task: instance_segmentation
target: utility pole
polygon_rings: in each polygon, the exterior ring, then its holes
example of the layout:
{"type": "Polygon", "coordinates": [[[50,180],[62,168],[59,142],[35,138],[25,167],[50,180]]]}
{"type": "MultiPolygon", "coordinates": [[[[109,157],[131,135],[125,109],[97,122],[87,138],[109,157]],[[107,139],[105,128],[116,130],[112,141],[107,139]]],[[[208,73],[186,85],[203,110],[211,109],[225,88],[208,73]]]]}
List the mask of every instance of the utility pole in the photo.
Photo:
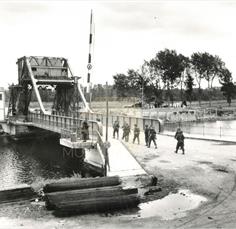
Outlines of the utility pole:
{"type": "Polygon", "coordinates": [[[91,9],[90,22],[90,26],[89,43],[89,49],[88,62],[87,67],[88,71],[87,78],[87,89],[89,104],[91,108],[91,101],[92,97],[91,90],[91,82],[90,82],[92,67],[92,55],[93,39],[94,39],[93,36],[93,13],[91,9]]]}
{"type": "Polygon", "coordinates": [[[106,143],[108,140],[108,112],[109,114],[108,105],[108,84],[106,81],[106,143]]]}
{"type": "Polygon", "coordinates": [[[144,81],[142,77],[142,108],[143,110],[144,100],[144,81]]]}
{"type": "Polygon", "coordinates": [[[76,103],[78,102],[77,99],[78,96],[77,95],[78,77],[76,76],[74,76],[74,91],[73,106],[73,111],[72,115],[73,121],[72,134],[73,136],[71,140],[74,142],[75,140],[76,142],[77,136],[77,125],[78,127],[77,118],[77,114],[76,116],[77,108],[76,110],[77,106],[76,103]]]}
{"type": "Polygon", "coordinates": [[[110,171],[109,159],[108,150],[109,145],[108,140],[108,117],[109,113],[108,102],[108,84],[106,81],[106,132],[105,139],[106,143],[105,154],[105,176],[107,176],[107,169],[108,167],[110,171]]]}

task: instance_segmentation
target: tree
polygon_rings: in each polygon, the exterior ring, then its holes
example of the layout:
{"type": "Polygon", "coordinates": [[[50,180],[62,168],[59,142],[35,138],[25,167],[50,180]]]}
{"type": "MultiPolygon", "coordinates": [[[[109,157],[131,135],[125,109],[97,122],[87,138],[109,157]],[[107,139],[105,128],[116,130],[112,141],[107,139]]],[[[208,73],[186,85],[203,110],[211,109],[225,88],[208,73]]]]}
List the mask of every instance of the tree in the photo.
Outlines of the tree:
{"type": "Polygon", "coordinates": [[[204,77],[208,83],[209,95],[209,104],[211,107],[211,101],[212,97],[211,95],[213,82],[216,76],[219,76],[225,64],[224,63],[218,56],[214,56],[209,54],[210,53],[203,53],[203,57],[205,61],[205,70],[204,77]]]}
{"type": "Polygon", "coordinates": [[[203,78],[204,78],[205,66],[203,58],[203,54],[198,52],[199,53],[193,53],[191,56],[191,70],[194,72],[196,81],[198,85],[198,95],[199,105],[201,105],[201,83],[203,78]]]}
{"type": "Polygon", "coordinates": [[[130,69],[128,71],[128,78],[130,85],[130,90],[132,90],[134,95],[137,97],[139,97],[141,100],[142,94],[144,77],[140,74],[138,70],[130,69]]]}
{"type": "MultiPolygon", "coordinates": [[[[183,101],[183,84],[185,80],[185,77],[186,73],[188,70],[190,65],[190,61],[188,57],[186,57],[181,54],[179,54],[179,57],[181,61],[183,71],[181,73],[180,82],[181,98],[182,103],[183,101]]],[[[189,72],[187,73],[188,75],[189,73],[189,72]]]]}
{"type": "Polygon", "coordinates": [[[228,105],[231,106],[231,102],[232,98],[236,93],[236,86],[233,84],[232,79],[232,75],[230,71],[227,69],[225,68],[221,70],[220,77],[219,81],[221,84],[222,85],[221,90],[226,98],[228,105]]]}
{"type": "Polygon", "coordinates": [[[191,57],[191,62],[192,70],[195,74],[195,78],[197,82],[198,86],[199,96],[199,105],[201,105],[202,94],[201,91],[201,85],[202,79],[206,80],[208,84],[209,94],[209,103],[211,106],[211,93],[213,82],[216,76],[219,76],[221,70],[224,66],[224,62],[218,57],[220,56],[214,56],[206,52],[202,53],[197,52],[199,53],[193,53],[191,57]]]}
{"type": "Polygon", "coordinates": [[[187,72],[185,84],[186,89],[185,92],[187,100],[190,102],[191,105],[192,99],[193,89],[194,83],[194,79],[189,72],[187,72]]]}
{"type": "Polygon", "coordinates": [[[131,93],[130,88],[131,88],[130,85],[129,79],[127,75],[123,74],[118,74],[113,76],[114,82],[114,89],[118,90],[117,91],[117,95],[120,97],[125,97],[130,96],[130,91],[131,93]]]}
{"type": "Polygon", "coordinates": [[[166,88],[167,92],[167,97],[172,103],[173,105],[173,96],[171,92],[171,91],[174,87],[176,85],[179,83],[178,78],[179,80],[184,69],[183,60],[182,55],[177,55],[176,51],[174,50],[165,49],[164,51],[161,51],[157,53],[155,58],[150,61],[151,66],[152,66],[157,70],[160,75],[165,88],[166,88]]]}
{"type": "Polygon", "coordinates": [[[157,67],[155,59],[151,59],[150,61],[145,61],[144,65],[141,67],[144,67],[146,76],[147,77],[149,78],[149,82],[144,91],[145,96],[148,103],[150,103],[154,101],[156,107],[159,107],[163,102],[163,89],[161,75],[161,70],[157,67]]]}

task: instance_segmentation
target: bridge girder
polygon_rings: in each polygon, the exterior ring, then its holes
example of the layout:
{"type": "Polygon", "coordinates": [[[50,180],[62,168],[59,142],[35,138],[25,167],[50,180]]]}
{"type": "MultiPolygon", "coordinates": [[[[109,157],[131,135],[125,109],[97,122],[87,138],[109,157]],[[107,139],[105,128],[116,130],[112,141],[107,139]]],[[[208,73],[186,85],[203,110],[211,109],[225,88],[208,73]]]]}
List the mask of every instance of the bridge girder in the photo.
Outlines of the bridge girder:
{"type": "Polygon", "coordinates": [[[24,56],[17,60],[18,70],[18,85],[14,87],[11,87],[11,97],[9,105],[9,112],[20,114],[27,115],[32,95],[32,91],[34,91],[42,113],[46,113],[42,100],[40,93],[40,87],[45,86],[51,86],[55,92],[55,97],[53,103],[53,109],[60,112],[61,111],[67,113],[79,107],[79,101],[82,100],[88,110],[89,108],[81,89],[72,73],[66,58],[58,57],[46,57],[32,56],[28,57],[24,56]]]}

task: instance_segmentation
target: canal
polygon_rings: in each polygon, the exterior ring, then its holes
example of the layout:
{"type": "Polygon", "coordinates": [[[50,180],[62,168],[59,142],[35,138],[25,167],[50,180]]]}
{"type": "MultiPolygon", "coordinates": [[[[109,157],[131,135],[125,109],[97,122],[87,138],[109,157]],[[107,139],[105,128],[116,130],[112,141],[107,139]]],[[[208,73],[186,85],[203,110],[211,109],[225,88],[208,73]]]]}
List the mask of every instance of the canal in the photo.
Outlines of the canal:
{"type": "MultiPolygon", "coordinates": [[[[81,163],[80,159],[71,157],[63,153],[63,149],[59,142],[59,136],[55,135],[48,135],[22,141],[15,141],[8,139],[10,138],[0,136],[0,184],[1,189],[7,187],[24,183],[30,184],[38,181],[50,179],[58,179],[80,174],[83,176],[83,173],[88,173],[81,163]]],[[[222,136],[231,137],[236,135],[236,120],[231,121],[201,122],[191,122],[180,125],[184,132],[189,133],[217,136],[221,135],[222,136]]],[[[165,130],[175,131],[179,124],[177,123],[165,127],[165,130]]]]}
{"type": "Polygon", "coordinates": [[[13,141],[6,137],[0,137],[0,185],[1,189],[11,186],[19,184],[24,183],[30,184],[41,180],[52,179],[57,179],[65,177],[69,177],[81,173],[81,164],[79,159],[69,157],[63,153],[63,149],[59,142],[59,137],[56,135],[50,135],[46,137],[40,137],[29,140],[23,141],[13,141]]]}
{"type": "Polygon", "coordinates": [[[165,131],[171,131],[175,132],[178,127],[180,127],[185,133],[192,134],[200,135],[204,136],[205,135],[218,137],[231,138],[236,136],[236,120],[228,120],[226,121],[221,121],[201,122],[192,122],[172,123],[165,123],[164,127],[165,131]]]}

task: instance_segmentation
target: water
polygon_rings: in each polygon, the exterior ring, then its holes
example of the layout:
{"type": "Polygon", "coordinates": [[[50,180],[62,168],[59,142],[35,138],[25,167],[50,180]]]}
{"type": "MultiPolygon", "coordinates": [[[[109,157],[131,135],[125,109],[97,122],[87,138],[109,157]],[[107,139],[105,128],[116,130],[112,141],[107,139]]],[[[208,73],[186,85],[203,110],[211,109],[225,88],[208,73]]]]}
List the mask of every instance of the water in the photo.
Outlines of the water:
{"type": "Polygon", "coordinates": [[[143,203],[139,205],[140,210],[138,214],[139,214],[139,217],[143,218],[147,218],[155,216],[159,216],[161,219],[166,220],[170,220],[183,217],[187,215],[187,211],[194,209],[200,206],[200,204],[207,201],[205,197],[191,193],[189,190],[179,190],[178,193],[168,195],[162,199],[157,200],[148,202],[147,203],[143,203]]]}
{"type": "Polygon", "coordinates": [[[19,142],[7,141],[6,138],[0,138],[0,188],[5,188],[10,186],[17,185],[22,183],[26,183],[30,184],[35,181],[42,179],[57,179],[70,176],[74,173],[79,173],[80,171],[78,166],[79,162],[74,159],[69,158],[64,156],[62,148],[59,143],[59,138],[55,136],[48,136],[50,137],[40,138],[23,142],[19,142]]]}
{"type": "MultiPolygon", "coordinates": [[[[228,120],[226,121],[222,121],[202,122],[195,122],[181,123],[180,126],[182,128],[185,133],[193,134],[214,136],[221,137],[236,137],[236,120],[228,120]]],[[[170,131],[176,131],[176,128],[179,127],[179,123],[174,123],[176,124],[168,124],[165,126],[165,130],[170,131]]]]}

